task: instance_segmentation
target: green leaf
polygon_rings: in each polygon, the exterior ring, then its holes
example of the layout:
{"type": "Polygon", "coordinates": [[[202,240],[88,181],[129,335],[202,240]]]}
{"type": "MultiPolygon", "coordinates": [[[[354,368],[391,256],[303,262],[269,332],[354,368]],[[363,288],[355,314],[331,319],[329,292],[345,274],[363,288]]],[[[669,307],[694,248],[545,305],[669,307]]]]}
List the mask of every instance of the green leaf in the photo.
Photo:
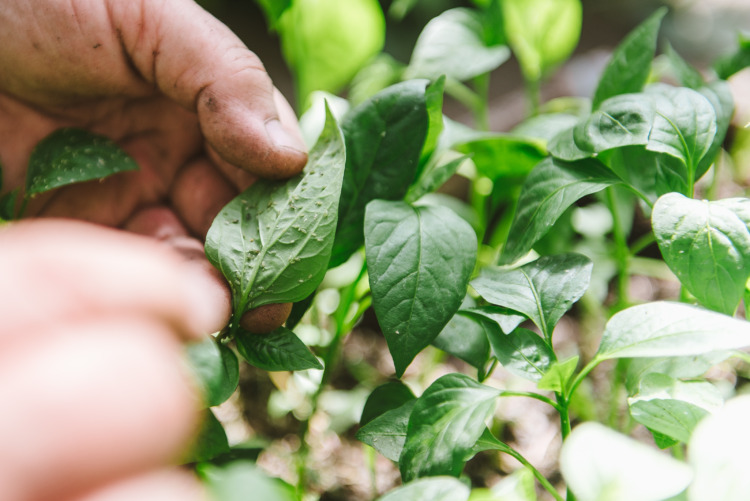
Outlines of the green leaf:
{"type": "Polygon", "coordinates": [[[583,255],[571,253],[544,257],[515,269],[506,269],[498,267],[487,267],[482,270],[479,276],[471,282],[472,287],[487,301],[495,305],[509,308],[525,315],[537,325],[547,340],[551,339],[552,331],[559,320],[582,295],[586,290],[590,280],[593,264],[591,260],[583,255]]]}
{"type": "Polygon", "coordinates": [[[347,159],[341,196],[338,225],[330,266],[334,267],[344,263],[364,243],[363,224],[366,204],[375,199],[401,200],[417,176],[420,156],[428,134],[429,119],[427,97],[429,83],[423,79],[396,84],[377,94],[350,112],[342,123],[346,144],[347,159]]]}
{"type": "Polygon", "coordinates": [[[374,419],[388,411],[395,409],[416,398],[408,386],[400,381],[390,381],[374,389],[368,397],[361,414],[360,422],[360,426],[364,426],[374,419]]]}
{"type": "Polygon", "coordinates": [[[247,501],[248,493],[252,493],[252,498],[265,501],[298,501],[295,491],[292,487],[278,479],[269,477],[252,462],[243,460],[244,461],[234,461],[224,466],[220,467],[207,463],[199,465],[197,469],[200,476],[206,485],[213,499],[217,501],[247,501]]]}
{"type": "Polygon", "coordinates": [[[482,491],[479,489],[472,490],[472,496],[469,501],[537,501],[538,498],[536,492],[535,479],[531,469],[524,467],[514,471],[495,484],[486,498],[479,495],[475,498],[473,493],[482,491]]]}
{"type": "Polygon", "coordinates": [[[655,111],[653,103],[649,96],[642,94],[625,94],[612,97],[603,102],[597,110],[577,124],[573,133],[573,138],[577,147],[584,152],[599,153],[610,149],[636,145],[644,145],[648,143],[655,117],[655,111]]]}
{"type": "Polygon", "coordinates": [[[428,132],[423,144],[420,156],[420,175],[425,165],[432,155],[438,145],[439,139],[444,127],[443,118],[443,103],[445,84],[445,76],[439,76],[425,91],[425,103],[428,116],[428,132]]]}
{"type": "Polygon", "coordinates": [[[190,451],[185,459],[186,463],[209,461],[221,455],[229,452],[230,450],[226,433],[222,425],[217,419],[211,410],[205,409],[202,414],[203,419],[200,430],[190,451]]]}
{"type": "Polygon", "coordinates": [[[647,150],[665,153],[683,161],[694,178],[700,162],[710,149],[717,131],[716,111],[710,101],[700,93],[691,89],[674,87],[664,84],[654,84],[649,86],[647,94],[654,98],[656,114],[647,145],[647,150]]]}
{"type": "Polygon", "coordinates": [[[595,193],[622,181],[614,173],[595,160],[584,160],[573,163],[565,162],[551,158],[547,158],[538,164],[529,175],[524,183],[519,199],[517,211],[510,228],[509,237],[501,256],[501,263],[513,263],[529,252],[533,246],[552,226],[568,207],[584,196],[595,193]]]}
{"type": "Polygon", "coordinates": [[[409,419],[406,442],[399,460],[399,466],[403,479],[407,482],[422,476],[449,475],[458,476],[463,468],[466,458],[485,429],[485,422],[493,413],[498,390],[479,384],[463,374],[454,373],[443,376],[434,382],[417,400],[409,419]]]}
{"type": "Polygon", "coordinates": [[[449,209],[434,206],[412,207],[405,203],[376,200],[368,205],[365,220],[365,249],[374,309],[394,360],[397,375],[401,375],[417,354],[434,340],[458,309],[466,293],[467,285],[476,260],[477,244],[475,231],[462,219],[449,209]],[[436,291],[441,291],[437,302],[436,291]]]}
{"type": "Polygon", "coordinates": [[[532,138],[543,140],[546,143],[562,132],[573,128],[578,123],[578,117],[572,114],[563,112],[555,112],[536,115],[526,119],[514,128],[511,132],[514,136],[532,138]]]}
{"type": "Polygon", "coordinates": [[[691,481],[692,473],[688,466],[648,446],[614,431],[598,423],[589,422],[577,426],[563,444],[560,460],[562,473],[569,487],[580,501],[662,501],[683,491],[691,481]]]}
{"type": "Polygon", "coordinates": [[[716,133],[710,147],[698,164],[695,174],[695,180],[700,179],[707,171],[715,159],[718,153],[721,149],[734,114],[734,101],[731,89],[728,83],[724,81],[716,81],[697,90],[712,103],[716,116],[716,133]]]}
{"type": "Polygon", "coordinates": [[[399,461],[406,439],[409,419],[416,402],[415,398],[394,409],[387,411],[371,420],[357,431],[355,438],[372,447],[385,457],[395,462],[399,461]]]}
{"type": "Polygon", "coordinates": [[[482,321],[472,316],[464,314],[458,311],[451,319],[432,343],[436,347],[468,363],[479,370],[483,374],[490,356],[490,344],[488,340],[488,336],[494,322],[482,321]]]}
{"type": "Polygon", "coordinates": [[[450,79],[464,81],[494,70],[510,57],[510,50],[504,45],[488,46],[484,39],[482,20],[478,12],[464,8],[454,8],[446,11],[429,21],[416,41],[409,65],[405,71],[405,78],[422,78],[435,79],[441,75],[445,75],[450,79]]]}
{"type": "Polygon", "coordinates": [[[487,319],[499,325],[503,333],[509,334],[517,328],[522,323],[526,320],[525,316],[518,314],[511,309],[492,305],[486,305],[478,307],[474,307],[460,311],[466,314],[481,319],[487,319]]]}
{"type": "Polygon", "coordinates": [[[437,476],[435,477],[418,479],[401,486],[378,498],[377,501],[465,501],[469,499],[470,492],[470,488],[458,479],[451,477],[437,476]]]}
{"type": "Polygon", "coordinates": [[[347,97],[354,107],[362,103],[384,89],[401,81],[403,72],[405,65],[384,52],[377,55],[355,75],[349,87],[347,97]]]}
{"type": "Polygon", "coordinates": [[[700,90],[704,85],[704,81],[702,75],[675,51],[671,44],[667,43],[665,52],[672,69],[679,82],[685,87],[696,90],[700,90]]]}
{"type": "Polygon", "coordinates": [[[138,166],[135,161],[110,139],[81,129],[63,128],[53,132],[37,144],[33,150],[29,159],[26,182],[26,195],[29,196],[67,185],[97,179],[101,179],[119,172],[137,170],[138,166]]]}
{"type": "Polygon", "coordinates": [[[339,198],[344,168],[345,149],[340,130],[329,111],[325,127],[316,145],[310,152],[308,162],[302,174],[282,182],[259,180],[224,207],[216,217],[207,235],[205,247],[207,257],[223,274],[229,283],[232,292],[233,312],[235,319],[251,308],[267,304],[301,301],[310,295],[322,280],[327,269],[335,232],[339,198]]]}
{"type": "Polygon", "coordinates": [[[449,151],[429,161],[422,172],[419,178],[409,190],[405,197],[406,201],[411,203],[417,201],[422,197],[437,190],[457,172],[459,168],[469,157],[468,155],[462,155],[456,156],[457,154],[449,151]]]}
{"type": "Polygon", "coordinates": [[[592,109],[596,110],[605,100],[617,95],[637,92],[641,91],[648,78],[655,52],[658,35],[662,19],[667,12],[667,8],[660,8],[630,33],[616,48],[601,77],[593,98],[592,109]]]}
{"type": "Polygon", "coordinates": [[[700,420],[710,413],[719,409],[723,403],[723,399],[718,389],[710,383],[703,381],[682,382],[664,374],[652,373],[645,377],[641,382],[638,393],[627,400],[631,416],[638,422],[652,430],[671,438],[687,443],[693,430],[700,420]]]}
{"type": "Polygon", "coordinates": [[[724,501],[744,501],[750,489],[750,477],[747,473],[747,452],[750,448],[750,432],[746,421],[750,413],[750,396],[745,395],[729,400],[721,410],[703,420],[694,431],[689,444],[689,462],[694,472],[694,480],[689,489],[689,501],[699,501],[713,499],[724,501]]]}
{"type": "Polygon", "coordinates": [[[616,358],[649,357],[673,357],[705,354],[723,350],[737,349],[750,345],[750,322],[745,321],[683,303],[661,302],[653,302],[628,308],[614,315],[607,324],[596,357],[601,360],[616,358]]]}
{"type": "Polygon", "coordinates": [[[295,74],[300,106],[304,106],[310,93],[316,90],[324,90],[335,94],[343,88],[366,63],[382,49],[385,38],[385,18],[377,0],[294,0],[291,6],[283,12],[276,27],[280,35],[283,55],[295,74]]]}
{"type": "Polygon", "coordinates": [[[629,361],[627,369],[626,382],[626,388],[630,394],[635,394],[642,380],[650,374],[655,373],[663,374],[676,379],[687,379],[698,378],[707,372],[711,367],[722,362],[732,356],[731,352],[724,351],[686,357],[668,357],[664,358],[656,357],[634,359],[629,361]]]}
{"type": "Polygon", "coordinates": [[[738,47],[736,51],[717,60],[714,65],[714,69],[721,80],[727,80],[732,76],[750,65],[750,37],[743,34],[738,34],[738,47]]]}
{"type": "Polygon", "coordinates": [[[574,374],[579,362],[579,356],[574,356],[562,362],[557,361],[551,366],[537,384],[538,389],[543,390],[547,390],[562,393],[566,392],[571,379],[574,374]]]}
{"type": "Polygon", "coordinates": [[[282,326],[271,333],[262,335],[249,333],[240,328],[235,338],[240,355],[250,364],[267,371],[291,371],[323,368],[319,361],[301,340],[291,331],[282,326]]]}
{"type": "Polygon", "coordinates": [[[661,195],[672,192],[679,192],[683,193],[688,191],[688,178],[687,167],[681,160],[666,154],[647,150],[645,146],[626,146],[602,153],[598,158],[609,167],[626,184],[633,188],[653,204],[661,195]]]}
{"type": "Polygon", "coordinates": [[[456,145],[455,150],[470,155],[477,168],[478,172],[494,181],[499,180],[510,183],[523,181],[529,173],[546,155],[546,150],[542,141],[528,138],[514,136],[509,134],[493,134],[456,145]]]}
{"type": "Polygon", "coordinates": [[[271,29],[274,29],[279,19],[285,10],[289,8],[292,4],[292,0],[255,0],[255,3],[259,5],[263,11],[265,15],[267,23],[271,29]]]}
{"type": "Polygon", "coordinates": [[[552,366],[555,356],[548,344],[536,333],[523,328],[517,328],[507,335],[497,329],[488,332],[492,350],[498,361],[504,368],[513,374],[532,381],[540,381],[548,369],[552,366]]]}
{"type": "Polygon", "coordinates": [[[701,303],[709,308],[729,315],[733,314],[742,298],[750,271],[750,199],[736,198],[713,202],[694,200],[675,193],[662,196],[655,204],[652,215],[653,230],[665,261],[681,282],[701,303]]]}
{"type": "Polygon", "coordinates": [[[8,221],[15,219],[16,203],[21,189],[17,188],[13,190],[0,196],[0,219],[8,221]]]}
{"type": "Polygon", "coordinates": [[[205,405],[209,407],[219,405],[228,399],[234,393],[239,381],[239,364],[236,356],[230,348],[219,342],[212,336],[208,336],[203,342],[192,344],[187,347],[187,360],[190,368],[197,378],[205,405]]]}
{"type": "Polygon", "coordinates": [[[505,33],[515,55],[518,59],[525,78],[529,81],[538,81],[554,67],[567,59],[576,47],[580,35],[582,19],[582,8],[580,0],[506,0],[502,2],[505,33]]]}

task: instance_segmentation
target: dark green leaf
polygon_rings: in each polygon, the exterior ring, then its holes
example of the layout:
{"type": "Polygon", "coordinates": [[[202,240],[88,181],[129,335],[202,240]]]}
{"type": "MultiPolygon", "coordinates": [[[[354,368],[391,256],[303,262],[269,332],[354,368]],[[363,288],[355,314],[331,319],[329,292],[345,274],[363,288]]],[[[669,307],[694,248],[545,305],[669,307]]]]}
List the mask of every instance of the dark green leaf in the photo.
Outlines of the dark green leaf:
{"type": "Polygon", "coordinates": [[[240,329],[236,336],[237,348],[241,356],[252,365],[267,371],[291,371],[323,368],[319,361],[301,340],[291,331],[282,326],[271,333],[263,335],[253,334],[240,329]]]}
{"type": "Polygon", "coordinates": [[[727,80],[732,76],[750,65],[750,37],[739,33],[738,40],[738,47],[736,51],[721,58],[715,62],[714,69],[718,75],[723,80],[727,80]]]}
{"type": "Polygon", "coordinates": [[[465,314],[480,318],[484,318],[497,323],[500,327],[503,333],[510,333],[517,328],[520,324],[526,320],[526,317],[517,313],[511,309],[492,305],[484,305],[486,306],[474,307],[461,311],[465,314]]]}
{"type": "Polygon", "coordinates": [[[594,156],[593,152],[583,150],[577,146],[574,135],[575,133],[575,126],[561,130],[549,140],[547,148],[551,156],[557,159],[570,162],[591,158],[594,156]]]}
{"type": "Polygon", "coordinates": [[[449,475],[458,476],[463,468],[466,458],[485,429],[485,421],[492,415],[499,392],[495,389],[477,383],[465,375],[454,373],[441,377],[430,386],[416,402],[409,420],[406,443],[399,459],[399,465],[402,477],[407,482],[422,476],[449,475]]]}
{"type": "Polygon", "coordinates": [[[728,316],[683,303],[661,302],[653,302],[628,308],[614,315],[607,324],[596,356],[599,360],[618,358],[649,357],[676,357],[706,354],[724,350],[739,349],[750,345],[750,322],[733,318],[728,316]]]}
{"type": "Polygon", "coordinates": [[[198,466],[198,472],[215,501],[246,501],[250,498],[260,501],[298,501],[294,488],[278,479],[269,477],[252,462],[243,460],[241,461],[234,461],[223,467],[218,467],[211,464],[202,464],[198,466]]]}
{"type": "Polygon", "coordinates": [[[612,97],[601,103],[600,107],[589,116],[578,123],[573,132],[573,137],[577,147],[584,152],[599,153],[610,149],[636,145],[646,145],[649,141],[649,137],[655,118],[655,111],[653,103],[649,96],[642,94],[625,94],[612,97]]]}
{"type": "Polygon", "coordinates": [[[16,204],[20,190],[17,188],[10,192],[3,194],[0,198],[0,219],[8,221],[15,219],[16,204]]]}
{"type": "Polygon", "coordinates": [[[717,129],[716,111],[710,101],[700,93],[691,89],[674,87],[664,84],[656,84],[649,86],[647,94],[654,98],[656,114],[647,146],[647,150],[665,153],[683,161],[691,173],[695,173],[700,162],[707,153],[713,142],[717,129]]]}
{"type": "Polygon", "coordinates": [[[726,314],[733,314],[742,298],[750,271],[750,199],[726,199],[715,202],[693,200],[676,193],[671,193],[661,197],[654,206],[652,217],[654,233],[665,261],[687,289],[705,306],[726,314]]]}
{"type": "Polygon", "coordinates": [[[653,203],[662,195],[671,192],[688,192],[688,177],[686,165],[679,159],[667,154],[650,151],[644,146],[627,146],[608,151],[599,156],[599,160],[611,168],[613,172],[622,179],[624,183],[632,187],[644,197],[653,203]]]}
{"type": "Polygon", "coordinates": [[[374,389],[368,397],[365,403],[360,420],[360,426],[364,426],[377,417],[388,411],[395,409],[416,398],[413,394],[409,387],[400,381],[390,381],[374,389]]]}
{"type": "Polygon", "coordinates": [[[538,81],[550,71],[553,67],[567,59],[576,47],[580,35],[582,19],[582,8],[580,0],[504,0],[502,3],[505,33],[515,55],[518,59],[525,78],[530,81],[538,81]]]}
{"type": "Polygon", "coordinates": [[[541,380],[537,384],[538,389],[552,391],[560,393],[565,393],[578,365],[579,357],[575,356],[561,362],[557,361],[553,363],[541,380]]]}
{"type": "Polygon", "coordinates": [[[667,8],[660,8],[628,35],[615,50],[601,77],[592,102],[592,109],[596,110],[605,100],[617,95],[637,92],[641,91],[648,78],[655,52],[658,35],[662,19],[667,12],[667,8]]]}
{"type": "Polygon", "coordinates": [[[540,380],[555,360],[555,356],[548,344],[536,333],[523,328],[517,328],[509,334],[505,334],[497,329],[489,332],[489,338],[492,350],[498,361],[506,370],[518,376],[535,382],[540,380]]]}
{"type": "Polygon", "coordinates": [[[416,403],[415,398],[394,409],[385,412],[374,419],[358,430],[355,438],[372,447],[385,457],[395,462],[399,461],[406,439],[409,418],[416,403]]]}
{"type": "Polygon", "coordinates": [[[425,98],[426,108],[428,115],[428,131],[420,155],[420,170],[422,169],[437,147],[439,139],[443,129],[443,102],[445,83],[445,76],[439,76],[432,84],[428,86],[425,92],[425,98]]]}
{"type": "Polygon", "coordinates": [[[424,478],[415,480],[397,488],[377,499],[377,501],[468,501],[470,496],[470,488],[458,479],[451,477],[438,476],[436,477],[424,478]]]}
{"type": "Polygon", "coordinates": [[[470,453],[470,458],[480,452],[491,450],[495,450],[508,453],[511,449],[508,445],[494,437],[494,436],[486,427],[482,434],[475,444],[470,453]]]}
{"type": "Polygon", "coordinates": [[[326,272],[335,232],[339,198],[344,167],[345,150],[340,130],[329,111],[325,127],[317,143],[310,152],[308,162],[302,174],[286,181],[278,182],[259,180],[225,207],[215,219],[207,235],[205,247],[207,258],[224,274],[232,289],[233,311],[236,318],[249,309],[266,304],[301,301],[310,295],[318,286],[326,272]]]}
{"type": "Polygon", "coordinates": [[[668,58],[670,65],[678,80],[684,87],[690,88],[696,90],[700,90],[704,85],[704,81],[702,75],[675,51],[671,44],[667,43],[665,52],[668,58]]]}
{"type": "Polygon", "coordinates": [[[423,78],[434,79],[442,75],[460,81],[464,81],[493,70],[499,66],[510,57],[510,50],[504,45],[488,46],[483,39],[483,27],[481,18],[478,12],[464,8],[454,8],[444,12],[428,22],[416,41],[409,65],[405,73],[405,78],[423,78]]]}
{"type": "Polygon", "coordinates": [[[449,209],[433,206],[413,207],[403,202],[391,202],[376,200],[368,205],[365,224],[367,266],[373,298],[373,306],[394,360],[396,373],[400,376],[418,353],[433,341],[458,309],[466,293],[467,284],[475,263],[477,248],[476,234],[468,224],[449,209]],[[435,292],[440,290],[440,300],[436,301],[435,292]]]}
{"type": "Polygon", "coordinates": [[[529,252],[533,246],[549,229],[568,207],[584,196],[595,193],[622,181],[614,173],[595,160],[585,160],[571,163],[549,158],[544,160],[533,169],[524,183],[519,200],[516,214],[511,225],[509,236],[501,257],[501,263],[513,263],[529,252]]]}
{"type": "Polygon", "coordinates": [[[202,391],[203,400],[207,407],[219,405],[228,399],[236,389],[239,381],[239,367],[237,357],[231,349],[209,335],[203,342],[187,346],[187,357],[189,365],[197,379],[202,391]]]}
{"type": "Polygon", "coordinates": [[[662,374],[652,373],[642,380],[638,394],[628,399],[628,403],[631,416],[638,422],[652,430],[671,438],[687,443],[694,428],[702,418],[721,407],[724,401],[718,389],[708,382],[703,381],[683,382],[662,374]]]}
{"type": "Polygon", "coordinates": [[[226,453],[230,450],[226,433],[222,425],[211,411],[207,409],[202,412],[203,421],[199,432],[191,449],[184,462],[198,462],[209,461],[218,456],[226,453]]]}
{"type": "Polygon", "coordinates": [[[482,270],[479,276],[471,282],[472,287],[487,301],[495,305],[509,308],[525,315],[537,325],[549,340],[558,321],[583,294],[586,290],[590,280],[593,264],[590,259],[582,255],[574,253],[544,257],[515,269],[508,269],[497,267],[487,267],[482,270]]]}
{"type": "Polygon", "coordinates": [[[490,345],[488,339],[488,332],[494,323],[486,320],[483,321],[475,317],[463,314],[459,310],[451,319],[432,343],[436,347],[468,363],[483,373],[490,356],[490,345]]]}
{"type": "Polygon", "coordinates": [[[110,139],[84,130],[72,128],[57,129],[36,145],[29,159],[26,183],[26,195],[29,196],[67,185],[106,177],[119,172],[137,170],[138,166],[135,161],[110,139]]]}
{"type": "Polygon", "coordinates": [[[366,204],[375,199],[396,200],[402,199],[417,175],[420,155],[428,133],[429,117],[427,110],[427,81],[416,80],[399,83],[384,90],[350,112],[342,123],[346,144],[347,159],[339,209],[339,221],[330,266],[334,267],[343,263],[364,243],[363,224],[366,204]]]}

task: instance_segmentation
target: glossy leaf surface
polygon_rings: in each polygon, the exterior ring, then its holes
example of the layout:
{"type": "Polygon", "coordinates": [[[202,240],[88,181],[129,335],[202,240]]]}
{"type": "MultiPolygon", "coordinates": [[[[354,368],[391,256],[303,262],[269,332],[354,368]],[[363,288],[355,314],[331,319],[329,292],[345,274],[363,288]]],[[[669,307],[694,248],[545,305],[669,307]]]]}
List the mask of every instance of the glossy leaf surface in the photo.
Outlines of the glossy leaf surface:
{"type": "Polygon", "coordinates": [[[427,110],[427,90],[429,83],[423,80],[413,80],[394,85],[380,92],[350,112],[342,123],[346,143],[347,161],[342,190],[337,231],[330,266],[334,267],[343,263],[364,243],[363,224],[366,204],[375,199],[392,200],[401,200],[417,176],[420,155],[428,133],[429,117],[427,110]]]}
{"type": "Polygon", "coordinates": [[[395,364],[397,375],[401,375],[415,356],[435,339],[461,305],[476,258],[477,240],[473,229],[462,219],[449,209],[433,206],[413,207],[403,202],[390,202],[377,200],[368,205],[365,221],[365,246],[368,271],[373,298],[373,306],[395,364]],[[440,301],[435,301],[435,291],[440,291],[440,301]]]}
{"type": "Polygon", "coordinates": [[[662,19],[667,12],[667,8],[660,8],[641,24],[637,27],[621,42],[615,50],[601,77],[593,98],[592,109],[596,110],[605,100],[617,95],[638,92],[642,89],[648,78],[650,72],[662,19]]]}
{"type": "Polygon", "coordinates": [[[556,357],[548,344],[536,333],[523,328],[517,328],[507,335],[498,330],[490,331],[489,339],[494,355],[503,368],[520,377],[533,381],[539,381],[551,366],[556,357]]]}
{"type": "Polygon", "coordinates": [[[472,287],[487,301],[495,305],[509,308],[523,314],[533,321],[545,335],[549,339],[555,326],[560,319],[583,294],[586,290],[590,280],[593,264],[591,260],[583,255],[573,253],[544,257],[515,269],[506,269],[498,267],[487,267],[482,270],[479,276],[471,282],[472,287]]]}
{"type": "Polygon", "coordinates": [[[209,336],[202,342],[187,346],[187,361],[201,388],[204,403],[208,407],[219,405],[228,399],[236,389],[239,381],[239,364],[236,356],[230,348],[209,336]]]}
{"type": "Polygon", "coordinates": [[[26,181],[26,194],[29,196],[67,185],[106,177],[119,172],[137,170],[138,166],[134,160],[110,139],[81,129],[63,128],[55,131],[37,144],[30,155],[26,181]]]}
{"type": "Polygon", "coordinates": [[[583,151],[594,153],[599,153],[610,149],[636,145],[644,145],[648,143],[655,116],[655,111],[653,103],[649,96],[642,94],[625,94],[612,97],[603,102],[597,110],[576,125],[573,135],[576,146],[583,151]]]}
{"type": "Polygon", "coordinates": [[[399,461],[406,439],[409,419],[416,402],[415,398],[394,409],[387,411],[371,420],[357,431],[356,438],[366,444],[372,447],[385,457],[395,462],[399,461]]]}
{"type": "Polygon", "coordinates": [[[571,163],[549,158],[539,163],[529,175],[524,184],[519,199],[517,211],[510,228],[509,237],[501,256],[501,263],[511,263],[519,259],[529,252],[533,246],[552,226],[568,207],[584,196],[595,193],[622,181],[614,173],[595,160],[587,160],[571,163]]]}
{"type": "Polygon", "coordinates": [[[483,373],[490,356],[489,332],[492,328],[492,324],[489,320],[483,321],[468,315],[462,314],[459,310],[449,321],[432,344],[436,347],[468,363],[483,373]]]}
{"type": "Polygon", "coordinates": [[[504,45],[488,45],[484,39],[484,27],[478,12],[464,8],[454,8],[446,11],[429,21],[416,41],[409,65],[405,71],[405,78],[422,78],[435,79],[441,75],[460,81],[464,81],[493,70],[499,66],[510,57],[510,50],[504,45]]]}
{"type": "Polygon", "coordinates": [[[217,216],[207,234],[205,248],[207,257],[223,274],[230,284],[235,319],[251,308],[266,304],[302,301],[315,290],[326,272],[334,238],[345,158],[343,138],[335,121],[329,112],[324,130],[315,146],[310,152],[308,162],[302,174],[286,181],[278,182],[259,180],[228,204],[217,216]]]}
{"type": "Polygon", "coordinates": [[[406,482],[422,476],[449,475],[458,476],[462,470],[468,454],[485,429],[485,422],[493,412],[498,394],[498,390],[477,383],[465,375],[455,373],[438,378],[417,400],[409,419],[406,442],[399,461],[402,477],[406,482]]]}
{"type": "Polygon", "coordinates": [[[400,381],[390,381],[374,389],[365,402],[360,421],[360,425],[363,426],[384,413],[397,408],[410,401],[416,398],[408,387],[400,381]]]}
{"type": "Polygon", "coordinates": [[[323,368],[319,361],[301,340],[291,331],[282,326],[271,333],[263,335],[253,334],[240,329],[236,336],[237,348],[241,356],[250,364],[267,371],[291,371],[323,368]]]}
{"type": "Polygon", "coordinates": [[[205,409],[202,414],[202,421],[201,426],[192,448],[185,462],[198,462],[209,461],[222,454],[226,454],[230,450],[226,433],[222,425],[215,416],[211,410],[205,409]]]}
{"type": "Polygon", "coordinates": [[[736,198],[713,202],[694,200],[672,192],[660,198],[654,206],[652,221],[654,233],[665,261],[687,289],[705,306],[726,314],[732,314],[742,298],[750,271],[750,199],[736,198]]]}
{"type": "Polygon", "coordinates": [[[733,318],[728,316],[683,303],[661,302],[653,302],[628,308],[614,315],[606,325],[596,357],[600,359],[646,357],[673,357],[705,354],[723,350],[738,349],[750,345],[750,322],[733,318]]]}

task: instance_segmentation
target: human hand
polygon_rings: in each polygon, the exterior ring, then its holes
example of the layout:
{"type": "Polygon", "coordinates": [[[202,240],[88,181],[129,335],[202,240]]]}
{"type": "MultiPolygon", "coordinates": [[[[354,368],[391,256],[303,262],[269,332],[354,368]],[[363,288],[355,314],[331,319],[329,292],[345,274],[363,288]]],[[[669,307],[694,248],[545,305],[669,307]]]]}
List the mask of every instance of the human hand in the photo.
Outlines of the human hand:
{"type": "Polygon", "coordinates": [[[177,499],[188,501],[202,499],[202,491],[192,477],[164,467],[179,456],[195,429],[199,403],[193,386],[186,376],[181,341],[197,339],[229,309],[224,290],[208,279],[201,263],[185,259],[169,245],[148,238],[81,222],[41,219],[0,226],[0,291],[2,318],[0,325],[0,401],[4,402],[0,422],[0,499],[12,501],[87,501],[177,499]]]}
{"type": "Polygon", "coordinates": [[[108,179],[69,186],[35,197],[28,206],[28,215],[75,218],[123,228],[148,227],[151,234],[159,234],[163,211],[142,211],[143,207],[164,206],[183,224],[190,235],[202,240],[219,210],[258,176],[280,178],[292,176],[304,167],[306,156],[293,111],[273,86],[259,59],[227,28],[190,0],[168,0],[157,2],[131,2],[127,0],[48,0],[40,2],[13,2],[0,9],[0,64],[0,155],[6,190],[23,186],[26,163],[35,144],[52,131],[63,126],[81,127],[114,139],[138,161],[140,171],[121,173],[108,179]]]}

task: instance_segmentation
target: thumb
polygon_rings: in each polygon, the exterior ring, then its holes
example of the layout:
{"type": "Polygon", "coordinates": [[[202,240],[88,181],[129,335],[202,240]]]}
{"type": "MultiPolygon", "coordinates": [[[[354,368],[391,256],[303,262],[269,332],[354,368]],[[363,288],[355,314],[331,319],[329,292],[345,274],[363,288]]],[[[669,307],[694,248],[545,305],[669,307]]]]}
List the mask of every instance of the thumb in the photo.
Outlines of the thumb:
{"type": "MultiPolygon", "coordinates": [[[[259,58],[245,46],[233,32],[191,0],[173,0],[137,2],[110,0],[110,14],[113,25],[119,34],[125,51],[138,71],[164,94],[181,105],[197,112],[203,134],[211,147],[226,161],[261,177],[274,178],[289,177],[301,171],[307,160],[304,143],[293,115],[286,109],[278,110],[274,96],[274,87],[259,58]]],[[[280,107],[288,108],[288,104],[282,100],[280,107]]]]}

